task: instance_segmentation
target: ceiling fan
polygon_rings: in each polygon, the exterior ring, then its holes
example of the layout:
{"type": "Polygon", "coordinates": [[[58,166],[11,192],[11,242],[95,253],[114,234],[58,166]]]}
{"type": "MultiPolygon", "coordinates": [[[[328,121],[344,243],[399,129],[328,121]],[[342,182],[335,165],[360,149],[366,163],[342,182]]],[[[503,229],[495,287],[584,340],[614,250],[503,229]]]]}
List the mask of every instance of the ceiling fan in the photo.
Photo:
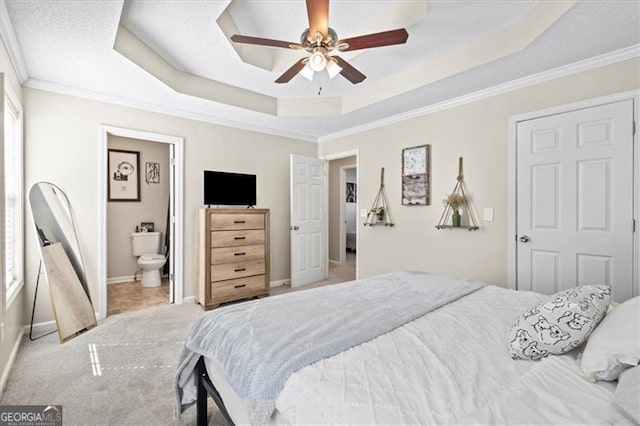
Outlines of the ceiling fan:
{"type": "Polygon", "coordinates": [[[299,73],[311,81],[315,72],[320,72],[326,69],[331,79],[340,74],[352,83],[357,85],[367,77],[339,56],[331,53],[350,51],[405,43],[408,38],[408,32],[404,28],[345,39],[339,39],[336,32],[328,26],[329,8],[329,0],[306,0],[307,11],[309,26],[301,35],[300,43],[296,43],[235,34],[230,38],[233,42],[300,50],[304,49],[312,55],[297,62],[280,76],[275,83],[286,83],[299,73]]]}

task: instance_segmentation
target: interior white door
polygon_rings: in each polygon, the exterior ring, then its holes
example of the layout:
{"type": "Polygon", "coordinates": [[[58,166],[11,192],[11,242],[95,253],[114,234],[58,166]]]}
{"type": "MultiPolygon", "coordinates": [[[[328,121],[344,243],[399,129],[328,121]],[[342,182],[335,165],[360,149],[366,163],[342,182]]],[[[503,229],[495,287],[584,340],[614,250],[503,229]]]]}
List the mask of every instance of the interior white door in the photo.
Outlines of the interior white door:
{"type": "Polygon", "coordinates": [[[291,155],[290,190],[290,204],[291,210],[290,219],[291,257],[291,288],[326,279],[326,257],[327,251],[326,244],[327,222],[325,211],[325,160],[294,155],[291,155]]]}
{"type": "Polygon", "coordinates": [[[175,213],[175,149],[175,144],[169,144],[170,155],[169,174],[169,182],[170,187],[169,206],[168,221],[166,229],[169,234],[168,260],[169,264],[169,303],[175,303],[175,213]]]}
{"type": "Polygon", "coordinates": [[[517,288],[549,294],[576,286],[594,284],[612,284],[615,301],[623,301],[633,296],[633,101],[628,100],[520,122],[517,127],[517,288]]]}

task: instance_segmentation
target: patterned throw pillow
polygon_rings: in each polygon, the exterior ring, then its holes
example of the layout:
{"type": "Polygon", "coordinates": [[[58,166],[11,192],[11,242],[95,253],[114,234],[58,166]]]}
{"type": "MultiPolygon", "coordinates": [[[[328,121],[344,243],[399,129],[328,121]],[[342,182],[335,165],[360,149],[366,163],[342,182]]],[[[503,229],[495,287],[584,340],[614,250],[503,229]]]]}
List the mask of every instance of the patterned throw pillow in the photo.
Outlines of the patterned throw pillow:
{"type": "Polygon", "coordinates": [[[570,351],[582,344],[604,316],[611,301],[611,287],[603,285],[577,287],[554,294],[550,298],[526,311],[517,318],[509,332],[510,355],[514,359],[523,359],[538,360],[552,354],[562,354],[570,351]]]}

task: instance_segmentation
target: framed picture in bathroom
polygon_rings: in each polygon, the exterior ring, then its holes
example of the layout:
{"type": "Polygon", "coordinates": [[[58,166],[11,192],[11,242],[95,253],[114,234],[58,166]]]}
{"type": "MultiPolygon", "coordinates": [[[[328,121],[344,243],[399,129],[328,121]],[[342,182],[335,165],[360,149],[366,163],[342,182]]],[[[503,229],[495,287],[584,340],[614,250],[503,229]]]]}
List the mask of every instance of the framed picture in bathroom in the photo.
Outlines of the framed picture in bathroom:
{"type": "Polygon", "coordinates": [[[114,149],[108,149],[108,201],[129,201],[140,202],[140,153],[137,151],[130,151],[114,149]]]}
{"type": "Polygon", "coordinates": [[[140,226],[140,231],[143,232],[154,232],[154,223],[152,222],[142,222],[140,226]]]}

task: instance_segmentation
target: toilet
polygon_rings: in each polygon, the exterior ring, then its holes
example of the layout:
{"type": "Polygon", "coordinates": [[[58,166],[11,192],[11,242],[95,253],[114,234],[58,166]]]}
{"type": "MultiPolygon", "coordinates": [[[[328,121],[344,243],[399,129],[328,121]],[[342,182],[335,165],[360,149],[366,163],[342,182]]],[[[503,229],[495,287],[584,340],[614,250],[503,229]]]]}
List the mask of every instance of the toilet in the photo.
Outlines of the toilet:
{"type": "Polygon", "coordinates": [[[144,287],[156,287],[161,285],[160,269],[165,265],[166,257],[158,253],[161,239],[161,232],[135,232],[131,234],[133,251],[134,256],[138,256],[138,266],[142,269],[143,273],[141,282],[144,287]]]}

